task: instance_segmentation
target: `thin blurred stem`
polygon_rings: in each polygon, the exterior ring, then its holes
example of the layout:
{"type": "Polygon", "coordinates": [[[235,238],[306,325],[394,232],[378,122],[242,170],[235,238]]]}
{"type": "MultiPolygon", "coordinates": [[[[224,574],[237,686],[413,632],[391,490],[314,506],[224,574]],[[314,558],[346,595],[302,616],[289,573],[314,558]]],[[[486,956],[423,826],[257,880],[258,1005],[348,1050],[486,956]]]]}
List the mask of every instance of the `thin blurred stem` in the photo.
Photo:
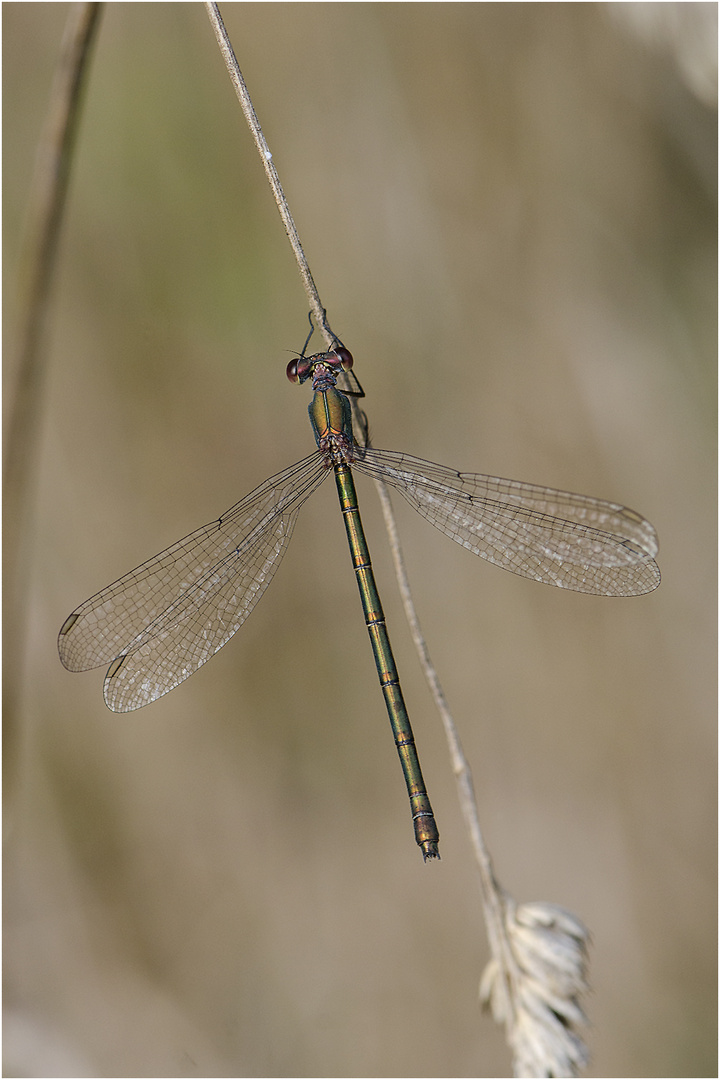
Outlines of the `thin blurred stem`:
{"type": "MultiPolygon", "coordinates": [[[[393,510],[386,486],[376,480],[376,485],[390,542],[395,571],[406,616],[425,677],[442,720],[462,811],[470,839],[479,875],[485,921],[492,954],[499,960],[502,972],[513,973],[516,966],[507,933],[503,890],[496,880],[490,855],[481,831],[471,769],[463,751],[461,741],[421,629],[410,588],[393,510]]],[[[504,981],[506,997],[506,1015],[514,1020],[513,996],[507,975],[504,981]]]]}
{"type": "MultiPolygon", "coordinates": [[[[39,143],[29,197],[26,234],[19,275],[19,320],[20,328],[16,379],[7,428],[4,470],[4,540],[5,616],[4,725],[4,746],[8,749],[18,697],[24,643],[27,581],[26,562],[28,528],[39,432],[46,356],[44,346],[51,288],[66,197],[74,142],[79,116],[82,85],[102,5],[95,3],[72,4],[63,37],[51,92],[45,127],[39,143]]],[[[3,762],[8,776],[11,754],[3,762]]]]}

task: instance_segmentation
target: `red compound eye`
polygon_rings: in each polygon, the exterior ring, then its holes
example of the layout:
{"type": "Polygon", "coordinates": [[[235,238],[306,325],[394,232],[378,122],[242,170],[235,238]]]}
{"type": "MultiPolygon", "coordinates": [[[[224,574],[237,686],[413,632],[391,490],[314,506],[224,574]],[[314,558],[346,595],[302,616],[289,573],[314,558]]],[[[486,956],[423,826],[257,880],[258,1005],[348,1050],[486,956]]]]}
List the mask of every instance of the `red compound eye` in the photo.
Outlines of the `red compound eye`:
{"type": "Polygon", "coordinates": [[[341,345],[337,345],[334,350],[340,361],[340,365],[345,372],[351,369],[353,365],[353,359],[352,355],[348,349],[341,345]]]}
{"type": "Polygon", "coordinates": [[[286,375],[290,382],[297,383],[304,381],[310,373],[310,366],[308,362],[305,358],[300,357],[294,359],[288,363],[286,370],[286,375]]]}

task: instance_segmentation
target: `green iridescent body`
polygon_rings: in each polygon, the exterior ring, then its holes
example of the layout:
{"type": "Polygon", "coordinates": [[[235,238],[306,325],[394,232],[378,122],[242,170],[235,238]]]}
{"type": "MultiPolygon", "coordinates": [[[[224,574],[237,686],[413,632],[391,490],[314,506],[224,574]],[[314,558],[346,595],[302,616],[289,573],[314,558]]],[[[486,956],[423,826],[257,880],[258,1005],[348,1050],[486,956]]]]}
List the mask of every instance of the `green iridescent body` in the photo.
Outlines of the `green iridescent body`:
{"type": "Polygon", "coordinates": [[[414,509],[453,541],[492,564],[531,580],[585,594],[612,597],[640,596],[660,585],[657,533],[649,521],[620,503],[488,475],[464,473],[407,454],[371,447],[363,412],[357,411],[359,440],[353,436],[354,399],[365,395],[352,374],[353,355],[337,340],[332,351],[305,358],[304,352],[287,365],[286,374],[293,384],[311,379],[314,393],[308,412],[319,449],[266,481],[216,519],[194,531],[87,599],[62,624],[58,637],[59,658],[69,671],[83,671],[108,664],[103,691],[106,705],[116,713],[137,710],[173,690],[224,646],[248,618],[271,581],[290,540],[299,510],[333,470],[352,558],[379,677],[409,793],[416,839],[425,859],[438,857],[438,833],[425,787],[389,641],[358,508],[353,479],[353,467],[400,492],[414,509]]]}
{"type": "Polygon", "coordinates": [[[333,468],[354,569],[378,674],[403,771],[410,801],[416,841],[422,851],[424,859],[439,857],[438,844],[439,834],[427,793],[388,635],[383,611],[375,581],[369,552],[359,512],[352,471],[350,467],[356,448],[352,428],[352,410],[348,398],[334,387],[335,375],[322,362],[322,356],[309,358],[315,392],[308,411],[318,446],[325,456],[328,466],[333,468]]]}

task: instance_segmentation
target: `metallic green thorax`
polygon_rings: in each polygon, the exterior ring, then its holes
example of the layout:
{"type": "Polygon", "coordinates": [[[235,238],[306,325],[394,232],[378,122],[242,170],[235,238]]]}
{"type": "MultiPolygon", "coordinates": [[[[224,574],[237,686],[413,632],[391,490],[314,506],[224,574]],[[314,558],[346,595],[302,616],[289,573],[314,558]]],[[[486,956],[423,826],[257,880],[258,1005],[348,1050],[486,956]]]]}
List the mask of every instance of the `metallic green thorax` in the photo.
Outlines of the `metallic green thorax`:
{"type": "Polygon", "coordinates": [[[309,409],[310,418],[318,445],[334,469],[339,497],[355,572],[376,665],[410,800],[416,841],[421,848],[424,859],[439,857],[438,846],[439,834],[425,786],[408,715],[402,693],[372,568],[370,556],[361,521],[350,463],[353,458],[354,444],[351,406],[347,397],[335,389],[323,373],[320,378],[314,378],[315,393],[309,409]]]}
{"type": "Polygon", "coordinates": [[[351,447],[353,442],[351,405],[347,397],[331,386],[324,390],[317,390],[308,409],[316,440],[320,446],[321,440],[337,436],[347,436],[351,447]]]}

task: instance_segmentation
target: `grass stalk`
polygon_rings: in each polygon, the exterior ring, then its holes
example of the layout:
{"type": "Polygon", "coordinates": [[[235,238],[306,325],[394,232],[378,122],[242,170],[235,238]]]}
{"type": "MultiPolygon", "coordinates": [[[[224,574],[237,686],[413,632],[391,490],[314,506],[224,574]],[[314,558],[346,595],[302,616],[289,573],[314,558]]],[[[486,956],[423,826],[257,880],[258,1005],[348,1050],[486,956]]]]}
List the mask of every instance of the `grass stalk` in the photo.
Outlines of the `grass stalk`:
{"type": "Polygon", "coordinates": [[[60,48],[44,127],[38,146],[30,189],[18,284],[19,329],[14,387],[10,392],[12,401],[8,414],[4,462],[3,522],[4,634],[3,723],[3,772],[10,792],[15,775],[19,707],[26,634],[29,544],[47,355],[46,342],[51,295],[75,139],[79,121],[82,90],[99,21],[100,3],[78,3],[71,5],[60,48]]]}
{"type": "MultiPolygon", "coordinates": [[[[481,998],[497,1022],[504,1025],[516,1076],[576,1076],[587,1063],[587,1050],[576,1029],[586,1021],[577,999],[586,989],[588,931],[575,916],[552,904],[517,905],[496,880],[490,853],[482,833],[470,766],[463,752],[458,732],[420,627],[405,568],[394,514],[386,486],[375,480],[391,545],[396,575],[408,623],[432,695],[442,720],[459,798],[478,873],[482,909],[492,956],[481,981],[481,998]]],[[[273,160],[216,3],[205,4],[232,82],[251,131],[290,242],[315,320],[330,348],[336,340],[331,331],[273,160]]],[[[356,400],[352,401],[355,414],[359,412],[356,400]]]]}

